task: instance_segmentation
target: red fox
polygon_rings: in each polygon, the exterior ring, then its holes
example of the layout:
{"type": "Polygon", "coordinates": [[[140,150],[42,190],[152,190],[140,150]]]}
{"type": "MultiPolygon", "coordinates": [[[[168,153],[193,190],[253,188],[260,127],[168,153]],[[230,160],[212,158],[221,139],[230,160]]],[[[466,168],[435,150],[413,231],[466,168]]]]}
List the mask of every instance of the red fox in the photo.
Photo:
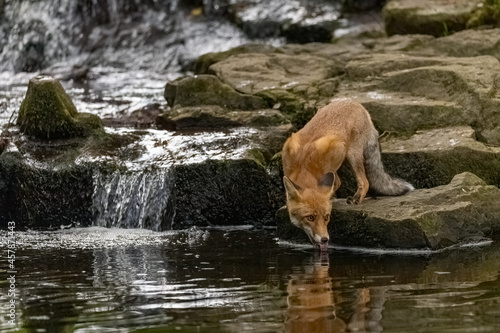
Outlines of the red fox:
{"type": "Polygon", "coordinates": [[[337,100],[318,110],[316,114],[302,129],[295,133],[285,142],[282,153],[284,176],[284,184],[286,191],[286,202],[291,222],[298,227],[304,230],[315,247],[325,252],[328,248],[329,236],[327,229],[330,218],[333,197],[341,182],[336,172],[345,160],[349,162],[355,174],[357,183],[357,191],[353,196],[347,198],[347,204],[360,204],[365,197],[369,188],[382,195],[402,195],[414,189],[412,185],[403,180],[391,177],[385,171],[382,163],[377,131],[372,122],[369,114],[361,104],[348,100],[337,100]]]}

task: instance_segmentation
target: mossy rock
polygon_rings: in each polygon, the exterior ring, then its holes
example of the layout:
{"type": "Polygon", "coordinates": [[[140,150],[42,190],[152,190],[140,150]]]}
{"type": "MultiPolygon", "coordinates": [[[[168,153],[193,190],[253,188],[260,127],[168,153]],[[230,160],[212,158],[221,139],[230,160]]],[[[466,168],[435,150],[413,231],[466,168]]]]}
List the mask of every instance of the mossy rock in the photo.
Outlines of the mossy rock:
{"type": "Polygon", "coordinates": [[[283,89],[270,89],[268,90],[262,91],[256,94],[256,96],[262,97],[270,106],[283,112],[294,126],[298,128],[302,127],[311,119],[315,112],[315,108],[308,104],[305,99],[295,94],[283,89]]]}
{"type": "Polygon", "coordinates": [[[477,27],[485,25],[492,25],[498,27],[500,22],[500,0],[486,0],[482,2],[482,5],[477,7],[472,13],[466,25],[468,29],[477,27]]]}
{"type": "Polygon", "coordinates": [[[95,115],[78,112],[71,99],[62,86],[59,81],[49,76],[38,76],[33,78],[29,81],[27,93],[21,105],[17,122],[22,133],[38,139],[58,139],[74,137],[83,137],[88,136],[95,131],[103,128],[102,120],[95,115]]]}
{"type": "Polygon", "coordinates": [[[445,1],[439,0],[423,0],[419,1],[407,0],[390,0],[383,9],[383,13],[387,35],[404,34],[426,34],[438,37],[462,30],[466,29],[467,23],[471,18],[474,11],[481,1],[477,0],[470,1],[466,0],[445,1]]]}
{"type": "Polygon", "coordinates": [[[210,75],[199,75],[192,77],[184,77],[167,83],[164,93],[164,96],[167,102],[171,107],[182,106],[217,105],[230,110],[250,110],[265,109],[267,105],[262,98],[237,92],[230,86],[222,82],[217,77],[210,75]]]}
{"type": "Polygon", "coordinates": [[[270,53],[280,53],[279,49],[269,45],[261,44],[246,44],[239,46],[223,52],[217,52],[207,53],[199,57],[193,64],[193,70],[195,74],[212,74],[208,67],[218,62],[226,59],[231,56],[236,54],[247,53],[261,53],[265,54],[270,53]]]}

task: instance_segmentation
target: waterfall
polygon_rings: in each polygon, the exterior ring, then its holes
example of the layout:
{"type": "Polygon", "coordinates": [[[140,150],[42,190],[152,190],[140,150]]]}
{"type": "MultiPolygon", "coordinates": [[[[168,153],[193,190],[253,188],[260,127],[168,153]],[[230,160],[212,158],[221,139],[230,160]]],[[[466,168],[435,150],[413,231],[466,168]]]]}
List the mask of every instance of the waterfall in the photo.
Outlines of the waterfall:
{"type": "Polygon", "coordinates": [[[41,0],[34,1],[14,0],[4,2],[0,0],[0,72],[36,72],[57,64],[71,65],[106,66],[135,70],[150,69],[154,71],[178,72],[193,59],[204,53],[225,50],[248,41],[243,34],[226,19],[219,16],[214,8],[220,6],[211,0],[200,1],[160,0],[41,0]],[[203,6],[208,14],[201,19],[193,19],[190,11],[198,6],[203,6]]]}
{"type": "Polygon", "coordinates": [[[94,226],[129,228],[146,228],[156,231],[167,230],[171,228],[175,212],[173,205],[172,189],[174,182],[171,169],[162,169],[152,168],[138,171],[124,171],[116,170],[110,174],[100,171],[96,171],[93,176],[94,189],[93,198],[94,226]]]}

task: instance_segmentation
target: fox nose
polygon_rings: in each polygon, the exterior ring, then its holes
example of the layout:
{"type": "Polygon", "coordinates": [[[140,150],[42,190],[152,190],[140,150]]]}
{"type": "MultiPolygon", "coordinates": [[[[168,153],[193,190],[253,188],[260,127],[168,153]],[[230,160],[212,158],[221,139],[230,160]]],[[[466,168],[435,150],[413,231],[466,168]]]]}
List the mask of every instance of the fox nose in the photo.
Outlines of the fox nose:
{"type": "Polygon", "coordinates": [[[321,243],[328,243],[329,239],[330,238],[324,237],[322,238],[321,239],[321,243]]]}

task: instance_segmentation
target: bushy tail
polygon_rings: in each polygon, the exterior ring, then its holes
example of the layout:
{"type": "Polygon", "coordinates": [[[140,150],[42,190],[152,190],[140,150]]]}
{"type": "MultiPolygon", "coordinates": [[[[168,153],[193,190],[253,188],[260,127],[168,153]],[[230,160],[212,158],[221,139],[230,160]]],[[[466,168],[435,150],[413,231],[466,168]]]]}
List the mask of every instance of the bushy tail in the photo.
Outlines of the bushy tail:
{"type": "Polygon", "coordinates": [[[365,171],[370,185],[370,189],[381,195],[394,196],[402,195],[414,189],[414,187],[409,183],[401,179],[392,177],[385,172],[383,164],[382,165],[380,146],[378,140],[378,132],[374,130],[364,150],[365,171]]]}

